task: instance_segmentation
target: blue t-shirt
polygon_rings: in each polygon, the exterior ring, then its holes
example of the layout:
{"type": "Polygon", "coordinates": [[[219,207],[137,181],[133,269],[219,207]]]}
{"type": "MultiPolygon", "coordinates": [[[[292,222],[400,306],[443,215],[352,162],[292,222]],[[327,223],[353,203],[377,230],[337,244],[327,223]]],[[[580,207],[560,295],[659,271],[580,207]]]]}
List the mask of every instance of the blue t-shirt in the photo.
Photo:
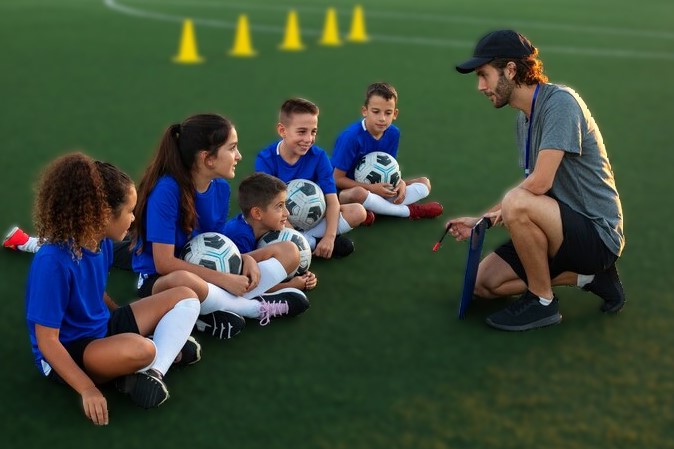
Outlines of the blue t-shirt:
{"type": "Polygon", "coordinates": [[[391,124],[384,132],[380,139],[375,139],[367,130],[365,126],[365,120],[363,119],[346,128],[337,138],[333,151],[331,161],[333,167],[346,172],[346,176],[351,179],[354,179],[354,170],[361,157],[372,152],[379,151],[387,153],[397,159],[398,148],[400,136],[400,131],[395,125],[391,124]]]}
{"type": "Polygon", "coordinates": [[[252,226],[249,225],[245,220],[242,213],[241,213],[228,221],[225,227],[224,234],[234,242],[242,255],[256,249],[257,243],[252,226]]]}
{"type": "Polygon", "coordinates": [[[28,329],[35,362],[42,372],[42,362],[44,358],[38,347],[35,331],[36,324],[46,327],[59,329],[59,340],[65,344],[84,338],[101,338],[106,335],[110,312],[103,299],[107,282],[108,274],[113,258],[113,245],[111,239],[104,239],[101,243],[101,250],[95,253],[83,248],[81,260],[74,259],[71,250],[63,245],[45,243],[33,258],[27,281],[26,298],[26,313],[28,329]]]}
{"type": "Polygon", "coordinates": [[[230,187],[225,179],[214,179],[204,193],[197,192],[195,196],[195,206],[197,214],[197,224],[194,230],[189,234],[184,232],[181,225],[180,208],[180,188],[173,177],[165,175],[159,179],[148,197],[146,207],[146,213],[144,217],[146,234],[142,254],[133,253],[133,268],[136,273],[152,275],[157,272],[153,259],[152,250],[152,242],[174,245],[175,249],[174,253],[177,258],[185,244],[194,236],[206,232],[215,232],[224,233],[224,229],[227,219],[230,196],[230,187]]]}
{"type": "Polygon", "coordinates": [[[255,164],[255,171],[262,172],[276,177],[287,183],[295,179],[307,179],[316,183],[322,190],[324,194],[333,194],[337,192],[336,186],[333,176],[333,168],[325,151],[314,144],[305,155],[301,156],[295,164],[291,165],[284,161],[279,152],[279,146],[281,141],[270,145],[258,153],[255,164]]]}

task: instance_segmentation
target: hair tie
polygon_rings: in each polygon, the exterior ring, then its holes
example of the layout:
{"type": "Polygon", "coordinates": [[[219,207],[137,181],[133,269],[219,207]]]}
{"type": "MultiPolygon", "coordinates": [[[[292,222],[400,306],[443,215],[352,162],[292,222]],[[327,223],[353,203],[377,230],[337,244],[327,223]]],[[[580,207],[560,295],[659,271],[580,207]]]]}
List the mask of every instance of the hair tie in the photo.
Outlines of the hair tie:
{"type": "Polygon", "coordinates": [[[172,126],[171,124],[170,130],[171,134],[177,139],[179,137],[181,130],[181,125],[179,124],[173,124],[172,126]]]}

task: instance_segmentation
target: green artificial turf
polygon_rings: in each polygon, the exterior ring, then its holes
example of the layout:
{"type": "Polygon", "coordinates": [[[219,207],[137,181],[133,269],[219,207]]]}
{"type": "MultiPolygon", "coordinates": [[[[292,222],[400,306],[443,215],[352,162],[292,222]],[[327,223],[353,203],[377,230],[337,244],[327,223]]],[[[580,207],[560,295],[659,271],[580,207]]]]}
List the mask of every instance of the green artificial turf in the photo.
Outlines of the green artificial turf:
{"type": "MultiPolygon", "coordinates": [[[[416,221],[379,217],[373,227],[353,230],[356,252],[345,260],[313,262],[320,286],[310,293],[311,309],[299,318],[275,321],[264,329],[253,322],[235,339],[224,342],[197,335],[205,352],[200,364],[167,375],[172,399],[157,410],[143,411],[115,392],[106,390],[110,408],[110,426],[98,429],[84,418],[76,393],[41,379],[32,362],[24,317],[24,285],[32,256],[0,250],[1,308],[0,441],[8,448],[116,448],[183,447],[365,449],[388,448],[674,448],[674,358],[671,325],[674,301],[670,288],[673,246],[669,231],[674,218],[669,197],[672,186],[671,120],[674,115],[674,4],[667,0],[586,0],[532,1],[362,0],[370,43],[326,47],[318,45],[327,8],[336,7],[342,36],[347,35],[354,3],[344,0],[277,3],[271,0],[252,0],[235,4],[213,0],[4,0],[0,5],[0,137],[2,228],[16,223],[31,231],[32,190],[40,169],[55,156],[77,149],[119,165],[138,181],[165,127],[194,113],[209,111],[225,114],[236,123],[243,158],[232,186],[252,169],[255,153],[274,140],[277,109],[290,96],[308,97],[321,107],[318,144],[330,153],[337,133],[359,117],[364,88],[373,81],[387,80],[399,89],[400,162],[404,176],[428,175],[433,185],[430,199],[442,202],[446,211],[439,220],[416,221]],[[513,335],[488,328],[483,319],[508,301],[476,301],[463,322],[455,319],[467,246],[447,239],[438,253],[430,251],[449,217],[481,213],[522,177],[514,145],[514,110],[496,110],[476,89],[476,77],[458,75],[452,67],[469,56],[477,39],[489,30],[514,26],[538,46],[551,81],[570,84],[583,96],[602,130],[623,203],[627,244],[619,267],[629,300],[618,317],[599,314],[599,298],[574,288],[557,288],[564,320],[560,326],[513,335]],[[184,16],[193,18],[202,65],[174,65],[184,16]],[[253,58],[230,58],[238,15],[248,14],[252,44],[258,54],[253,58]],[[297,10],[305,51],[294,53],[279,50],[289,9],[297,10]]],[[[111,272],[109,290],[120,303],[133,299],[135,278],[130,272],[111,272]]],[[[491,250],[507,237],[502,228],[488,232],[484,250],[491,250]]]]}

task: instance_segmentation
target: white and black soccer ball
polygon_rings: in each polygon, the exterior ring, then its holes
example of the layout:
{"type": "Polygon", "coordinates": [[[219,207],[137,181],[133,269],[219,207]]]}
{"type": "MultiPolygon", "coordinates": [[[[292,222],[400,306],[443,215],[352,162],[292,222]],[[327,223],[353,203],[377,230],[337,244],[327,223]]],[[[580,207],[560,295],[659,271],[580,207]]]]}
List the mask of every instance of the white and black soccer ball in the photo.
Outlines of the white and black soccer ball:
{"type": "Polygon", "coordinates": [[[232,240],[222,234],[214,232],[207,232],[198,235],[191,239],[184,247],[181,252],[181,258],[187,262],[199,265],[221,272],[236,274],[241,274],[242,268],[242,258],[239,250],[232,240]]]}
{"type": "Polygon", "coordinates": [[[314,226],[324,217],[326,210],[326,204],[323,192],[319,185],[307,179],[293,179],[288,184],[286,203],[286,207],[289,212],[289,220],[293,227],[302,231],[306,231],[314,226]]]}
{"type": "Polygon", "coordinates": [[[294,243],[298,247],[300,255],[300,264],[296,271],[289,276],[289,278],[305,274],[308,270],[311,264],[312,252],[308,242],[301,232],[291,228],[284,228],[280,231],[270,231],[266,233],[259,239],[257,248],[262,248],[270,244],[279,242],[290,241],[294,243]]]}
{"type": "Polygon", "coordinates": [[[369,184],[384,183],[388,183],[395,187],[401,179],[401,173],[398,163],[394,157],[385,152],[375,151],[362,156],[357,165],[354,172],[354,178],[357,182],[369,184]]]}

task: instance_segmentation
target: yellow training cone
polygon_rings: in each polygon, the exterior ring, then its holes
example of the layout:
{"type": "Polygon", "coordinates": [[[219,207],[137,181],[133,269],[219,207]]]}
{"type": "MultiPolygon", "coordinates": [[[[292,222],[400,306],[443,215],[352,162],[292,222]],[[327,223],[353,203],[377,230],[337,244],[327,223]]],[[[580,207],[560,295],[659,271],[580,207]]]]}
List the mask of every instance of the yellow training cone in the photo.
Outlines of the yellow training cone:
{"type": "Polygon", "coordinates": [[[356,5],[354,9],[353,14],[350,32],[347,38],[348,41],[358,43],[367,42],[369,39],[366,32],[363,9],[360,5],[356,5]]]}
{"type": "Polygon", "coordinates": [[[247,15],[243,14],[239,16],[234,44],[229,53],[231,56],[242,57],[253,57],[258,53],[252,48],[247,15]]]}
{"type": "Polygon", "coordinates": [[[297,15],[296,11],[291,10],[288,15],[284,41],[279,47],[281,50],[292,51],[299,51],[304,49],[304,46],[301,41],[299,26],[297,15]]]}
{"type": "Polygon", "coordinates": [[[182,34],[178,54],[173,58],[173,62],[183,64],[194,64],[203,62],[204,60],[198,53],[193,27],[193,23],[191,19],[184,19],[182,34]]]}
{"type": "Polygon", "coordinates": [[[337,21],[337,16],[335,8],[328,8],[326,15],[325,25],[322,37],[319,42],[321,45],[334,46],[341,46],[341,41],[339,35],[337,21]]]}

